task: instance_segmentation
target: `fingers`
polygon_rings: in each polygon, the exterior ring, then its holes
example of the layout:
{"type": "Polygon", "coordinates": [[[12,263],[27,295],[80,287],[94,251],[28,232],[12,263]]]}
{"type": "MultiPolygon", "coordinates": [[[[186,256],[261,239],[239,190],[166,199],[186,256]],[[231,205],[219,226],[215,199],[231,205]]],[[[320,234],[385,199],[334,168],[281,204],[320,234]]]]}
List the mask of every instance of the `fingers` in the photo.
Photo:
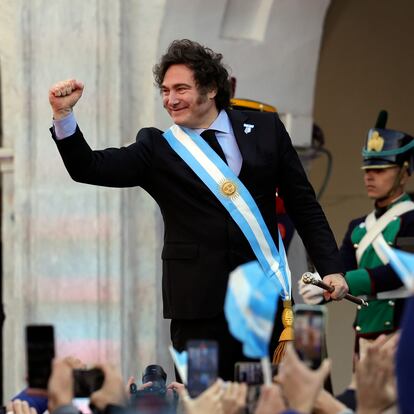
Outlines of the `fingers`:
{"type": "Polygon", "coordinates": [[[334,291],[332,293],[324,292],[324,296],[326,300],[332,299],[333,300],[339,300],[343,299],[349,290],[348,286],[345,279],[342,275],[338,274],[332,274],[324,277],[322,281],[330,286],[334,287],[334,291]]]}
{"type": "Polygon", "coordinates": [[[8,411],[11,411],[15,414],[37,414],[36,410],[32,407],[30,407],[27,401],[24,401],[17,399],[8,404],[8,411]]]}
{"type": "Polygon", "coordinates": [[[246,400],[247,390],[247,384],[245,383],[230,382],[226,382],[226,386],[223,395],[223,399],[229,400],[233,404],[235,404],[240,407],[244,405],[246,400]]]}
{"type": "Polygon", "coordinates": [[[149,381],[150,382],[147,382],[143,384],[138,387],[139,390],[143,390],[152,386],[153,382],[149,381]]]}
{"type": "Polygon", "coordinates": [[[386,353],[390,353],[392,354],[396,352],[398,345],[398,344],[400,337],[400,332],[396,332],[390,335],[387,335],[387,339],[385,343],[384,343],[382,347],[383,349],[386,353]]]}
{"type": "Polygon", "coordinates": [[[14,414],[23,414],[23,405],[25,402],[27,406],[28,405],[26,401],[22,401],[18,399],[17,399],[12,402],[12,410],[14,414]]]}
{"type": "Polygon", "coordinates": [[[68,356],[64,358],[63,357],[63,361],[69,365],[72,369],[86,369],[86,364],[85,364],[79,359],[73,356],[68,356]]]}
{"type": "Polygon", "coordinates": [[[264,414],[280,412],[284,412],[286,408],[284,400],[280,386],[275,384],[269,385],[271,386],[266,385],[262,386],[259,399],[256,407],[255,414],[264,414]]]}
{"type": "Polygon", "coordinates": [[[84,86],[83,83],[74,79],[69,79],[71,80],[67,80],[56,83],[50,90],[52,94],[56,97],[62,97],[70,95],[73,91],[78,90],[83,90],[84,86]]]}
{"type": "Polygon", "coordinates": [[[330,372],[331,368],[331,362],[329,359],[325,359],[322,363],[318,370],[318,372],[320,375],[320,376],[322,383],[323,383],[328,376],[330,372]]]}
{"type": "Polygon", "coordinates": [[[292,343],[290,341],[287,345],[285,355],[285,360],[286,364],[283,364],[283,367],[294,362],[296,362],[295,363],[299,361],[299,359],[292,343]]]}
{"type": "Polygon", "coordinates": [[[48,384],[48,399],[49,411],[54,411],[58,407],[70,403],[73,398],[73,371],[68,362],[64,360],[54,359],[52,365],[52,372],[48,384]]]}
{"type": "Polygon", "coordinates": [[[224,392],[223,386],[223,382],[221,379],[217,379],[213,384],[213,385],[208,388],[203,393],[203,394],[217,396],[217,398],[221,398],[224,392]]]}
{"type": "Polygon", "coordinates": [[[167,389],[175,390],[177,391],[181,389],[185,388],[184,384],[174,381],[167,386],[167,389]]]}
{"type": "Polygon", "coordinates": [[[235,398],[237,406],[241,407],[245,406],[246,403],[247,393],[248,388],[246,383],[237,383],[238,386],[235,393],[235,398]]]}
{"type": "Polygon", "coordinates": [[[192,400],[186,388],[184,387],[182,388],[178,388],[177,391],[179,395],[180,400],[184,403],[185,406],[187,404],[192,400]]]}
{"type": "Polygon", "coordinates": [[[282,399],[282,392],[280,386],[276,384],[272,384],[270,385],[263,385],[261,389],[261,394],[263,394],[263,400],[266,401],[271,401],[277,399],[282,399]]]}
{"type": "Polygon", "coordinates": [[[334,282],[330,284],[336,289],[330,294],[331,299],[336,300],[342,300],[348,292],[348,291],[347,287],[340,283],[336,283],[334,282]]]}
{"type": "MultiPolygon", "coordinates": [[[[131,376],[130,376],[127,381],[126,388],[126,393],[128,394],[132,392],[131,387],[132,384],[135,384],[135,377],[131,376]]],[[[135,388],[134,393],[136,390],[136,388],[135,388]]],[[[135,386],[136,387],[136,384],[135,386]]]]}

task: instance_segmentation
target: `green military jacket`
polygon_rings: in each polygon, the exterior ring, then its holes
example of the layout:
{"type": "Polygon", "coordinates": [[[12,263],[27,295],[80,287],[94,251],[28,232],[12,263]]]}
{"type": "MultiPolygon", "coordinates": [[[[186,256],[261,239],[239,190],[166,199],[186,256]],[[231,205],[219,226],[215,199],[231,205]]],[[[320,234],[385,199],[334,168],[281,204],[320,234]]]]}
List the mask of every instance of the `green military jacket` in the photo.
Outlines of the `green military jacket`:
{"type": "MultiPolygon", "coordinates": [[[[375,290],[375,269],[384,265],[371,244],[366,249],[362,255],[359,264],[358,269],[348,271],[345,276],[351,294],[358,296],[368,296],[369,307],[364,307],[358,306],[357,314],[355,324],[355,329],[359,335],[371,336],[375,336],[376,333],[391,332],[397,328],[394,324],[395,300],[379,299],[369,299],[377,293],[375,290]]],[[[393,216],[382,232],[385,242],[390,245],[394,245],[401,228],[401,216],[393,216]]],[[[353,247],[357,249],[359,244],[367,232],[364,220],[359,222],[353,229],[350,236],[353,247]]],[[[404,195],[388,207],[387,211],[396,204],[405,201],[410,201],[409,195],[404,195]]],[[[394,273],[389,277],[395,277],[394,273]]]]}

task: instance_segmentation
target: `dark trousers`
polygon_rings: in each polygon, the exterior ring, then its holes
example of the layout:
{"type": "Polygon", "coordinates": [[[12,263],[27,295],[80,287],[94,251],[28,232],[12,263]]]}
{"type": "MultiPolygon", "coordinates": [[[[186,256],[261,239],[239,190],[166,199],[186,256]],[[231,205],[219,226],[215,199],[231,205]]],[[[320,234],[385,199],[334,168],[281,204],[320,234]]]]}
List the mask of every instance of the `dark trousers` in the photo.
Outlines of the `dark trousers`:
{"type": "MultiPolygon", "coordinates": [[[[186,349],[186,344],[188,340],[200,340],[205,339],[217,341],[219,346],[219,377],[225,380],[234,380],[234,366],[236,362],[250,360],[244,356],[242,352],[242,344],[230,334],[224,314],[220,314],[219,316],[207,319],[187,320],[178,320],[174,319],[171,321],[170,330],[172,343],[175,349],[180,352],[186,349]]],[[[179,379],[176,372],[177,381],[179,379]]]]}

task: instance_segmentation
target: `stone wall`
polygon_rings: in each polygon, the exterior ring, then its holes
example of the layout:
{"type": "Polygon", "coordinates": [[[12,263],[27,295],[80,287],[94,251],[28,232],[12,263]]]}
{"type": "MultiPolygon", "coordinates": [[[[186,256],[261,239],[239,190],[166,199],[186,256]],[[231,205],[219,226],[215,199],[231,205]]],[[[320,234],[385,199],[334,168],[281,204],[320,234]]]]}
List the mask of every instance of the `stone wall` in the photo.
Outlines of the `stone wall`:
{"type": "Polygon", "coordinates": [[[162,224],[159,212],[153,200],[139,189],[106,189],[74,183],[67,174],[48,131],[52,120],[47,98],[48,88],[58,80],[76,78],[86,83],[85,91],[75,110],[79,125],[93,148],[124,145],[134,140],[138,128],[154,125],[165,127],[169,125],[153,83],[151,67],[173,39],[187,37],[200,41],[223,53],[238,80],[238,96],[269,102],[289,114],[293,139],[305,145],[309,143],[314,84],[322,24],[329,0],[296,1],[274,0],[245,0],[239,12],[235,1],[133,0],[53,0],[0,0],[0,59],[3,133],[0,155],[2,170],[2,188],[3,298],[7,317],[4,329],[4,395],[6,399],[24,386],[24,325],[30,323],[50,323],[55,325],[57,356],[75,354],[88,362],[109,360],[121,366],[124,376],[137,375],[150,363],[158,363],[166,367],[171,378],[172,367],[168,353],[168,323],[163,321],[160,289],[162,224]],[[245,29],[237,35],[238,24],[245,29]]]}

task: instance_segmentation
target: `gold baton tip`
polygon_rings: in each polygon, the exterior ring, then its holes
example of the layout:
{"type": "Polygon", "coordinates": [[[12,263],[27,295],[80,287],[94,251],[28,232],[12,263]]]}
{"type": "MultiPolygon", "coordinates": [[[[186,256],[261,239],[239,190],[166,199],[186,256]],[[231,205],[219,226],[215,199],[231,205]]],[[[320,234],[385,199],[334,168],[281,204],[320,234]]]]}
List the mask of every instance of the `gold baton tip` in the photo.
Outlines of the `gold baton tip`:
{"type": "Polygon", "coordinates": [[[308,272],[305,272],[302,276],[302,281],[306,284],[310,284],[312,283],[314,279],[312,273],[308,272]]]}

